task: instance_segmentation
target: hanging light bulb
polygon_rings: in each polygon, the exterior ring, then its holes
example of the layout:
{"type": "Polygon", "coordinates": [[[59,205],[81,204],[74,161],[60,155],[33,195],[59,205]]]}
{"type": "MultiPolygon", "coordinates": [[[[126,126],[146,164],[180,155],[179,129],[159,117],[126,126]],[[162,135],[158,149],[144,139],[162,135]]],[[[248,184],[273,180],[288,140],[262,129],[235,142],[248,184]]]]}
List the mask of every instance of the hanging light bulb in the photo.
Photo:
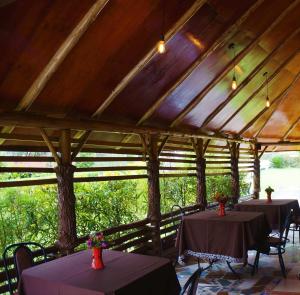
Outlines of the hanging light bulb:
{"type": "Polygon", "coordinates": [[[268,96],[266,99],[266,107],[269,108],[270,106],[270,101],[268,96]]]}
{"type": "Polygon", "coordinates": [[[163,7],[162,8],[162,17],[161,30],[161,34],[159,42],[157,44],[157,50],[159,54],[164,54],[166,51],[166,45],[164,33],[165,27],[165,13],[166,5],[165,0],[163,0],[162,3],[163,7]]]}
{"type": "Polygon", "coordinates": [[[268,72],[266,72],[262,75],[266,78],[266,108],[269,108],[270,106],[270,101],[268,91],[269,93],[268,85],[269,87],[268,82],[268,72]]]}
{"type": "Polygon", "coordinates": [[[162,54],[165,53],[166,49],[165,44],[164,36],[162,35],[160,40],[157,44],[157,49],[158,53],[162,54]]]}
{"type": "Polygon", "coordinates": [[[236,90],[237,87],[237,83],[235,74],[234,73],[231,86],[232,88],[232,90],[236,90]]]}
{"type": "Polygon", "coordinates": [[[234,61],[233,76],[231,86],[232,90],[236,90],[237,88],[237,82],[236,75],[235,66],[236,68],[235,61],[235,47],[234,43],[232,43],[229,45],[229,49],[233,50],[233,57],[234,61]]]}

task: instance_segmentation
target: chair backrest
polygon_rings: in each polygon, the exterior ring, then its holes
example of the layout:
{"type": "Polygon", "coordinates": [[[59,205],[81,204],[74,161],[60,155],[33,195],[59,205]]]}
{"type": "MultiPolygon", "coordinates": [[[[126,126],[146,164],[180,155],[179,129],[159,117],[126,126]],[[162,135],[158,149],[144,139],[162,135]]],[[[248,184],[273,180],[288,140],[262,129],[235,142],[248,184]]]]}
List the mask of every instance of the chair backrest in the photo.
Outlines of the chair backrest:
{"type": "Polygon", "coordinates": [[[180,295],[185,295],[183,294],[190,295],[196,295],[197,293],[198,284],[200,279],[200,277],[202,270],[201,268],[198,268],[190,277],[185,284],[181,290],[180,295]]]}
{"type": "MultiPolygon", "coordinates": [[[[180,214],[180,218],[181,218],[180,222],[181,224],[182,218],[185,214],[181,206],[176,204],[174,205],[173,205],[171,209],[173,219],[175,216],[176,215],[178,214],[174,214],[178,211],[179,208],[180,214]]],[[[173,223],[174,227],[176,225],[176,221],[174,218],[173,223]]],[[[178,226],[176,229],[176,234],[178,231],[178,226]]],[[[180,224],[178,225],[180,226],[180,224]]]]}
{"type": "Polygon", "coordinates": [[[283,228],[280,233],[280,239],[284,242],[284,246],[285,246],[286,242],[288,239],[288,235],[290,227],[290,225],[292,222],[293,217],[293,213],[291,210],[286,217],[283,228]]]}
{"type": "Polygon", "coordinates": [[[9,266],[9,253],[13,252],[12,253],[13,262],[16,275],[17,283],[18,285],[20,277],[23,271],[24,270],[34,265],[34,254],[31,248],[33,247],[41,251],[43,258],[42,262],[46,262],[47,260],[46,254],[45,250],[43,246],[37,243],[33,242],[25,242],[23,243],[18,243],[10,245],[6,247],[3,254],[3,258],[4,266],[10,294],[13,294],[14,288],[13,281],[12,270],[9,266]]]}

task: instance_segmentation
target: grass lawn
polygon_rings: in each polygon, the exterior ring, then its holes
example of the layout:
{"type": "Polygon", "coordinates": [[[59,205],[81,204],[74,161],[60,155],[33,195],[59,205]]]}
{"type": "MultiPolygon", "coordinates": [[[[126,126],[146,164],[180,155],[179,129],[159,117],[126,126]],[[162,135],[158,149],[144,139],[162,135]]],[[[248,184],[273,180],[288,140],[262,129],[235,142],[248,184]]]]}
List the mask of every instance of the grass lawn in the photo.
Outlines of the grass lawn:
{"type": "Polygon", "coordinates": [[[267,169],[261,170],[261,198],[265,197],[265,188],[270,185],[275,190],[272,196],[279,198],[287,198],[291,197],[300,199],[300,168],[287,168],[277,169],[271,168],[267,169]]]}

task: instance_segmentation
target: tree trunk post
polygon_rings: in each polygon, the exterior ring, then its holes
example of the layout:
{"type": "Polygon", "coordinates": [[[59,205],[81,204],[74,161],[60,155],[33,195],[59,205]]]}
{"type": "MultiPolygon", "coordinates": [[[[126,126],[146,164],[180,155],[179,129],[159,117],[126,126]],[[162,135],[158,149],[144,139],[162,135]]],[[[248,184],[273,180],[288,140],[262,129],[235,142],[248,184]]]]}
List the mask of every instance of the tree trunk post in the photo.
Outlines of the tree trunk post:
{"type": "Polygon", "coordinates": [[[194,141],[193,140],[193,145],[196,155],[196,167],[197,187],[197,194],[196,201],[197,203],[202,205],[207,208],[207,203],[206,182],[206,175],[205,171],[206,167],[206,159],[204,158],[205,150],[203,144],[203,139],[198,139],[194,141]]]}
{"type": "Polygon", "coordinates": [[[73,252],[76,245],[77,240],[76,221],[76,211],[75,206],[76,200],[74,192],[74,174],[76,167],[71,164],[71,149],[70,130],[62,130],[60,141],[60,147],[61,163],[56,167],[54,169],[56,173],[58,184],[58,230],[58,239],[57,244],[60,250],[64,254],[68,254],[73,252]]]}
{"type": "Polygon", "coordinates": [[[254,184],[253,197],[255,199],[259,199],[260,189],[260,159],[258,153],[258,147],[259,146],[255,145],[254,154],[254,167],[253,184],[254,184]]]}
{"type": "Polygon", "coordinates": [[[148,184],[148,217],[154,230],[153,235],[153,240],[154,250],[157,255],[161,255],[161,251],[162,251],[161,247],[160,228],[161,215],[160,198],[160,192],[159,173],[158,144],[156,136],[148,136],[146,140],[146,147],[148,158],[147,164],[148,184]]]}
{"type": "Polygon", "coordinates": [[[235,142],[231,143],[233,144],[228,143],[230,151],[231,167],[231,182],[232,194],[233,202],[234,204],[238,203],[238,201],[240,197],[240,192],[239,173],[239,169],[238,165],[239,161],[239,144],[238,144],[235,142]]]}

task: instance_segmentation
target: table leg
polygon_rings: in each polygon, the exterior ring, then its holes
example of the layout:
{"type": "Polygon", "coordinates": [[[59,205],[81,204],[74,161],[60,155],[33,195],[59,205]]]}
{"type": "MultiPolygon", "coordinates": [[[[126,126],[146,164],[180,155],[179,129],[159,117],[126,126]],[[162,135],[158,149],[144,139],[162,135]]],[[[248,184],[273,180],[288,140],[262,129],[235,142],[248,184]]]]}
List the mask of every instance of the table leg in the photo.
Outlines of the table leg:
{"type": "Polygon", "coordinates": [[[232,273],[236,275],[239,280],[241,278],[239,274],[233,269],[229,261],[226,261],[228,268],[230,269],[232,273]]]}

